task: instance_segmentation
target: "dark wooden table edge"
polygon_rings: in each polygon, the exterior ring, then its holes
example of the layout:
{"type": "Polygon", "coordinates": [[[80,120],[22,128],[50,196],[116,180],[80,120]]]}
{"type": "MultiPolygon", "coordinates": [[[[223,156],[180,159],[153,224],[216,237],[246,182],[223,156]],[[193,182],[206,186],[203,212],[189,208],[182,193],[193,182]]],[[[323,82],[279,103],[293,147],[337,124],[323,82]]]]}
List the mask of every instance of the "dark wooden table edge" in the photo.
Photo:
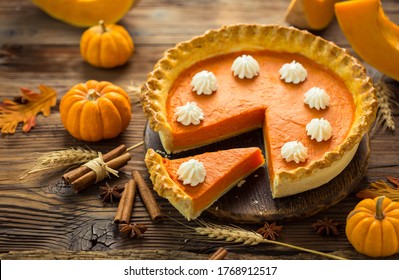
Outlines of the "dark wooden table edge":
{"type": "MultiPolygon", "coordinates": [[[[11,251],[7,253],[0,254],[0,260],[207,260],[213,253],[205,254],[181,251],[159,250],[132,250],[120,250],[98,251],[54,251],[46,250],[24,251],[11,251]]],[[[328,260],[320,256],[308,253],[302,253],[300,252],[289,255],[268,255],[240,254],[232,252],[229,252],[225,259],[228,260],[324,260],[328,260]]],[[[330,254],[343,257],[349,260],[365,260],[370,259],[363,255],[352,251],[338,251],[336,252],[330,252],[330,254]]],[[[397,259],[397,255],[377,260],[382,260],[397,259]]]]}

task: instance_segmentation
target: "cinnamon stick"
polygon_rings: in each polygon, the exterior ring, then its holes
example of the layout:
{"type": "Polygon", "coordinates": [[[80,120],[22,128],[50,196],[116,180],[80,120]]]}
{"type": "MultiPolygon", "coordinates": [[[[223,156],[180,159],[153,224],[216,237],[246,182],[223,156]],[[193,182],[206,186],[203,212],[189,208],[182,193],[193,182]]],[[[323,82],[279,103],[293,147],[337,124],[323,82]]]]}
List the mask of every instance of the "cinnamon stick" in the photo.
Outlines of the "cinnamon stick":
{"type": "Polygon", "coordinates": [[[132,211],[134,203],[136,191],[136,182],[132,179],[125,184],[125,188],[123,192],[115,215],[114,222],[115,223],[122,223],[129,224],[132,211]]]}
{"type": "MultiPolygon", "coordinates": [[[[73,190],[77,193],[81,192],[82,191],[89,186],[95,183],[96,181],[97,176],[95,172],[91,170],[87,173],[73,181],[71,184],[73,190]]],[[[131,156],[129,153],[125,153],[107,162],[107,166],[111,168],[116,170],[121,168],[126,165],[131,158],[131,156]]]]}
{"type": "MultiPolygon", "coordinates": [[[[72,183],[72,182],[86,174],[92,170],[86,166],[81,165],[83,166],[81,166],[70,171],[66,173],[62,176],[62,178],[68,185],[72,183]]],[[[121,155],[126,152],[126,147],[125,145],[121,145],[116,148],[103,155],[103,159],[105,163],[121,155]]]]}
{"type": "Polygon", "coordinates": [[[227,250],[222,247],[221,247],[211,255],[208,260],[222,260],[227,256],[228,252],[227,250]]]}
{"type": "Polygon", "coordinates": [[[138,191],[145,206],[151,218],[154,222],[156,222],[162,219],[163,215],[154,197],[152,192],[141,175],[138,171],[133,171],[132,174],[133,179],[137,182],[138,191]]]}

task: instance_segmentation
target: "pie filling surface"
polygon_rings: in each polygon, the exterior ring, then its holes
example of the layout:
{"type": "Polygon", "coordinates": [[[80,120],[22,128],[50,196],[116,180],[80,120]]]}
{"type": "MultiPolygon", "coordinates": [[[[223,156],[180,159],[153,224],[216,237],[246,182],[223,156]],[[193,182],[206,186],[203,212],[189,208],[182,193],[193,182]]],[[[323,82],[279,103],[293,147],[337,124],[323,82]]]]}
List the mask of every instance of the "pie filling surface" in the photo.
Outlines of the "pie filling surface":
{"type": "Polygon", "coordinates": [[[306,166],[323,157],[326,152],[333,150],[339,145],[343,143],[353,123],[355,107],[352,94],[341,79],[330,70],[298,54],[264,51],[250,52],[246,51],[228,54],[201,61],[186,70],[178,77],[169,93],[166,105],[168,121],[172,128],[173,145],[178,151],[207,144],[209,140],[222,139],[259,127],[263,127],[270,175],[281,170],[292,170],[302,166],[306,166]],[[258,76],[251,79],[240,79],[234,76],[231,70],[231,66],[235,58],[243,54],[251,55],[259,62],[260,70],[258,76]],[[211,71],[218,78],[218,89],[211,95],[198,95],[192,90],[191,81],[193,76],[203,70],[211,71]],[[195,102],[204,111],[204,120],[198,125],[183,125],[177,121],[174,112],[177,107],[183,105],[188,102],[195,102]],[[287,83],[280,79],[279,70],[283,65],[294,60],[302,64],[308,72],[307,80],[298,84],[287,83]],[[329,121],[333,130],[333,136],[327,141],[316,142],[307,135],[306,126],[314,118],[323,118],[329,121]],[[281,147],[288,141],[300,141],[308,150],[309,158],[303,163],[288,162],[281,157],[281,147]],[[318,110],[310,107],[304,103],[304,94],[313,87],[321,87],[330,95],[330,105],[325,109],[318,110]]]}
{"type": "Polygon", "coordinates": [[[255,147],[251,148],[239,148],[206,153],[188,157],[170,160],[162,157],[150,148],[147,152],[145,160],[151,175],[151,179],[154,183],[154,189],[162,196],[166,198],[189,220],[197,217],[214,202],[238,183],[264,164],[265,160],[260,149],[255,147]],[[191,159],[195,159],[201,162],[204,166],[206,173],[205,180],[200,184],[193,186],[184,183],[178,177],[177,172],[181,164],[191,159]]]}
{"type": "MultiPolygon", "coordinates": [[[[363,66],[346,52],[330,42],[304,31],[275,25],[233,25],[210,31],[189,41],[181,43],[165,53],[164,57],[157,63],[142,88],[141,98],[142,106],[152,128],[159,133],[163,146],[168,153],[174,153],[199,147],[232,137],[257,128],[263,129],[267,165],[273,197],[280,197],[295,194],[318,187],[328,182],[340,173],[352,159],[363,136],[368,130],[375,118],[377,103],[373,86],[363,66]],[[248,54],[259,63],[259,73],[254,77],[241,79],[233,74],[232,65],[236,58],[248,54]],[[203,71],[209,71],[217,78],[217,89],[210,94],[198,95],[193,89],[192,81],[194,76],[203,71]],[[280,70],[283,65],[294,61],[299,63],[306,69],[307,75],[305,80],[297,84],[287,83],[280,78],[280,70]],[[194,124],[184,125],[177,121],[176,109],[189,103],[195,103],[203,111],[203,116],[194,124]],[[332,136],[319,142],[307,135],[307,125],[314,119],[323,119],[328,121],[332,129],[332,136]],[[329,105],[323,109],[310,108],[304,101],[306,91],[315,87],[325,90],[329,96],[329,105]],[[297,141],[307,149],[306,160],[288,161],[282,156],[282,148],[285,144],[297,141]]],[[[206,192],[195,190],[192,197],[198,192],[199,196],[193,200],[201,200],[201,196],[206,196],[206,192]]],[[[155,189],[162,189],[162,183],[153,180],[155,189]]],[[[157,170],[149,170],[152,178],[156,177],[157,170]]],[[[173,177],[172,171],[168,176],[173,177]]]]}
{"type": "Polygon", "coordinates": [[[180,188],[180,189],[192,199],[194,204],[194,211],[201,209],[211,201],[213,201],[222,194],[226,192],[227,188],[237,183],[259,167],[264,161],[262,154],[259,148],[244,148],[242,149],[234,149],[197,155],[192,157],[172,160],[164,159],[164,164],[168,172],[170,177],[180,188]],[[190,158],[194,158],[203,163],[206,171],[205,181],[197,186],[184,185],[178,178],[176,174],[180,164],[189,160],[190,158]]]}

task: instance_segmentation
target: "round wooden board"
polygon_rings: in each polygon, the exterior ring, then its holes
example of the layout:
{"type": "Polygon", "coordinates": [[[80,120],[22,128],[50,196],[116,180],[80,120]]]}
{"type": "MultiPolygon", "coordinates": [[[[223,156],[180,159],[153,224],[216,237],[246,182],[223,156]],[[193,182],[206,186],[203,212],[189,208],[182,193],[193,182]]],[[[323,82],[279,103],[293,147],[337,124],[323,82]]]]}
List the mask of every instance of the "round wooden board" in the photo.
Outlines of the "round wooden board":
{"type": "MultiPolygon", "coordinates": [[[[315,214],[337,203],[356,189],[367,170],[368,161],[370,154],[370,149],[369,136],[367,135],[362,139],[358,150],[350,164],[336,177],[326,184],[316,189],[295,195],[283,198],[273,199],[271,193],[267,169],[266,164],[245,179],[245,183],[240,187],[235,187],[227,193],[206,210],[207,214],[219,219],[236,223],[262,223],[266,221],[285,221],[301,219],[315,214]]],[[[260,147],[264,153],[264,147],[262,131],[259,129],[222,141],[196,149],[168,156],[171,158],[176,158],[189,156],[206,152],[242,147],[251,147],[255,146],[260,147]]],[[[152,148],[164,152],[163,148],[158,135],[147,125],[144,132],[145,149],[152,148]]]]}

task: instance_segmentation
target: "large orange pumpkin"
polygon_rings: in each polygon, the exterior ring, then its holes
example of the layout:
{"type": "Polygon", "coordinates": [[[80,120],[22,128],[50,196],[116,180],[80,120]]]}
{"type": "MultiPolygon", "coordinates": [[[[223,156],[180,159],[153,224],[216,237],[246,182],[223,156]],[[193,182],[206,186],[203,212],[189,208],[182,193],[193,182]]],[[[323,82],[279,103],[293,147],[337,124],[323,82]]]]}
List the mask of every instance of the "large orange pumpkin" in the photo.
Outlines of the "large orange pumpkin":
{"type": "Polygon", "coordinates": [[[114,23],[120,20],[138,1],[132,0],[32,0],[34,4],[35,4],[45,12],[52,17],[72,25],[82,27],[89,27],[97,24],[100,19],[110,23],[114,23]]]}
{"type": "Polygon", "coordinates": [[[80,52],[85,61],[94,66],[104,68],[111,68],[125,64],[133,53],[134,49],[134,44],[132,39],[127,31],[123,26],[114,24],[105,24],[104,21],[100,21],[99,24],[90,28],[83,33],[80,40],[80,52]]]}
{"type": "Polygon", "coordinates": [[[399,69],[398,65],[399,59],[399,26],[389,19],[384,12],[382,4],[380,0],[361,0],[357,1],[346,1],[335,4],[335,11],[339,25],[352,47],[363,60],[383,73],[399,82],[399,69]]]}
{"type": "Polygon", "coordinates": [[[94,80],[90,80],[85,83],[81,83],[74,86],[65,94],[61,100],[60,109],[61,120],[65,128],[71,135],[77,139],[91,142],[95,142],[104,139],[108,139],[116,137],[127,128],[131,118],[131,110],[130,99],[127,93],[121,88],[109,82],[103,81],[99,82],[94,80]]]}
{"type": "Polygon", "coordinates": [[[371,257],[379,257],[388,256],[399,252],[399,203],[391,201],[392,200],[383,196],[380,196],[373,199],[365,199],[358,203],[354,209],[349,214],[347,218],[346,231],[347,238],[357,251],[371,257]]]}

